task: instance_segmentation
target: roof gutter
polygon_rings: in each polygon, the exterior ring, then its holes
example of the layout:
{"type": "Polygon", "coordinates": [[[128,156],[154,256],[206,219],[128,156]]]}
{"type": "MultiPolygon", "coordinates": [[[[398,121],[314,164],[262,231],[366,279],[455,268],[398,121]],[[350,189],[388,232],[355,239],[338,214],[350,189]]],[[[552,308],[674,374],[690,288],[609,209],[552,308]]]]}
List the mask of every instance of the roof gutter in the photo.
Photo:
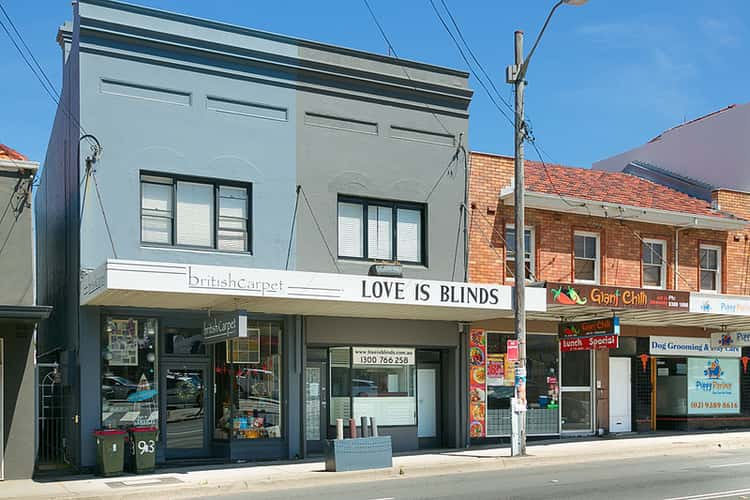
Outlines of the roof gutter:
{"type": "MultiPolygon", "coordinates": [[[[746,228],[750,222],[737,218],[728,218],[649,208],[565,196],[564,198],[554,194],[526,191],[526,208],[533,208],[607,218],[615,218],[624,220],[682,227],[688,226],[694,229],[708,229],[722,231],[740,230],[746,228]]],[[[513,186],[502,189],[499,197],[505,205],[513,206],[513,186]]]]}

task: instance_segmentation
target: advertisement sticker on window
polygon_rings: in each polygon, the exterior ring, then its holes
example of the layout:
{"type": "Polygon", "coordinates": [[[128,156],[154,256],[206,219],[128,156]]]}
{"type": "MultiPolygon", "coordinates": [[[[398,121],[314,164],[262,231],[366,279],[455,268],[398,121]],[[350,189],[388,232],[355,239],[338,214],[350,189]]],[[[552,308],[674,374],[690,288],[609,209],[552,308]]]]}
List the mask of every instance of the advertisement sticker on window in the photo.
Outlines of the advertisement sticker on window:
{"type": "Polygon", "coordinates": [[[378,365],[382,366],[399,365],[415,365],[415,348],[381,347],[353,347],[353,363],[356,365],[378,365]]]}
{"type": "Polygon", "coordinates": [[[739,359],[715,358],[688,358],[687,377],[688,415],[700,414],[708,415],[717,414],[738,414],[740,410],[739,359]]]}
{"type": "Polygon", "coordinates": [[[487,368],[486,335],[485,330],[479,329],[472,329],[470,332],[469,347],[469,362],[470,402],[469,414],[470,422],[470,437],[475,438],[486,437],[486,390],[487,368]]]}

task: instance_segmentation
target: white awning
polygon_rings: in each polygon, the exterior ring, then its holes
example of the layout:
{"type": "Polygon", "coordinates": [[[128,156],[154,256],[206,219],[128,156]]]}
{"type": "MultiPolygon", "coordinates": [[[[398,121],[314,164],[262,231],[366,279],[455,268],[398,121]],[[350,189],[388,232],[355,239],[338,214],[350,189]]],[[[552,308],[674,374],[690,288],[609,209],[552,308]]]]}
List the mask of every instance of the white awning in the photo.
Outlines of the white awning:
{"type": "MultiPolygon", "coordinates": [[[[81,284],[81,305],[224,311],[242,309],[257,313],[302,315],[461,321],[473,321],[513,316],[512,286],[325,273],[140,261],[108,260],[105,264],[83,276],[81,284]]],[[[542,288],[526,288],[526,307],[528,311],[542,312],[546,310],[546,290],[542,288]]]]}

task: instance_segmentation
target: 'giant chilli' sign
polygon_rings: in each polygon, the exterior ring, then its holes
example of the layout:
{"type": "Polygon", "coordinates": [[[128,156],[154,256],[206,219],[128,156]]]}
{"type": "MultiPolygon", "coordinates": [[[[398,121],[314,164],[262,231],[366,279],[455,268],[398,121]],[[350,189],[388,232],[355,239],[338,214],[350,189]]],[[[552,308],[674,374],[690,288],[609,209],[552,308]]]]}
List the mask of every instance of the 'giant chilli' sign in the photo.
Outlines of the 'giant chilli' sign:
{"type": "Polygon", "coordinates": [[[554,283],[548,283],[547,288],[547,305],[584,306],[588,306],[624,309],[654,309],[680,311],[689,311],[690,293],[685,291],[663,290],[576,284],[554,283]]]}

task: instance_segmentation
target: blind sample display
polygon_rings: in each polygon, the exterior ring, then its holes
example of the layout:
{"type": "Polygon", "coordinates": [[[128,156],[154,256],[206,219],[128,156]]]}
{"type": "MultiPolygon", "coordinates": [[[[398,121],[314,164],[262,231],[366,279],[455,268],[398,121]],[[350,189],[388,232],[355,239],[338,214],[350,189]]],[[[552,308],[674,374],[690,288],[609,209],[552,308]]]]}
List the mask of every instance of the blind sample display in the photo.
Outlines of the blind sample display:
{"type": "Polygon", "coordinates": [[[373,205],[368,206],[368,256],[372,259],[383,259],[388,260],[392,259],[392,208],[373,205]]]}
{"type": "Polygon", "coordinates": [[[214,206],[213,199],[213,186],[204,184],[177,181],[177,232],[176,236],[177,244],[184,245],[206,247],[213,247],[214,206]]]}
{"type": "Polygon", "coordinates": [[[344,257],[355,257],[359,258],[363,257],[363,207],[359,204],[354,203],[338,202],[338,255],[344,257]]]}
{"type": "Polygon", "coordinates": [[[142,182],[141,205],[141,239],[145,242],[168,244],[172,244],[172,226],[173,216],[172,211],[173,201],[172,199],[173,187],[170,180],[170,184],[162,184],[146,182],[142,182]]]}
{"type": "Polygon", "coordinates": [[[398,208],[397,211],[397,245],[398,253],[397,258],[400,261],[415,262],[421,262],[422,235],[421,226],[421,212],[417,210],[405,209],[398,208]]]}

